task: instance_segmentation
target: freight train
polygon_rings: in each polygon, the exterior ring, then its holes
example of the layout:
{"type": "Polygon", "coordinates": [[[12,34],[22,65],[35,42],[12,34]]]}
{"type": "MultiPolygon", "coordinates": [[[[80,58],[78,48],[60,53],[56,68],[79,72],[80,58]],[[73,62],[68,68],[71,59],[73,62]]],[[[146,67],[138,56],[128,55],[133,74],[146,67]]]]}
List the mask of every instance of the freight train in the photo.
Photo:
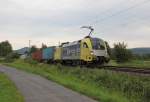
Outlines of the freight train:
{"type": "Polygon", "coordinates": [[[32,58],[35,60],[40,61],[44,61],[52,63],[58,63],[76,65],[94,64],[98,64],[100,65],[106,63],[108,63],[110,58],[108,54],[108,53],[105,41],[99,38],[94,38],[90,36],[86,36],[86,37],[80,40],[72,42],[67,42],[63,43],[59,46],[53,46],[46,48],[42,50],[39,50],[33,53],[32,54],[32,58]]]}

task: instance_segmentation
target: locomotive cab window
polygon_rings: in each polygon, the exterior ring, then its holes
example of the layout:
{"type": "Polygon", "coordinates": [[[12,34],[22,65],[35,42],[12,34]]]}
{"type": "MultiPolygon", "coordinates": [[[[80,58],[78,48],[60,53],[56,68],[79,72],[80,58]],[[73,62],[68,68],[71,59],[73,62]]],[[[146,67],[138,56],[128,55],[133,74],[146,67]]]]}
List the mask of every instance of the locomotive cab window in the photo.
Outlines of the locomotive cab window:
{"type": "Polygon", "coordinates": [[[102,44],[100,44],[100,49],[103,50],[105,49],[105,46],[102,44]]]}
{"type": "Polygon", "coordinates": [[[104,42],[99,39],[95,38],[92,38],[92,45],[93,49],[98,50],[104,50],[105,49],[105,45],[104,42]]]}
{"type": "Polygon", "coordinates": [[[100,41],[100,48],[101,50],[105,50],[105,42],[101,40],[100,41]]]}
{"type": "Polygon", "coordinates": [[[83,48],[88,48],[88,46],[84,41],[83,46],[83,48]]]}

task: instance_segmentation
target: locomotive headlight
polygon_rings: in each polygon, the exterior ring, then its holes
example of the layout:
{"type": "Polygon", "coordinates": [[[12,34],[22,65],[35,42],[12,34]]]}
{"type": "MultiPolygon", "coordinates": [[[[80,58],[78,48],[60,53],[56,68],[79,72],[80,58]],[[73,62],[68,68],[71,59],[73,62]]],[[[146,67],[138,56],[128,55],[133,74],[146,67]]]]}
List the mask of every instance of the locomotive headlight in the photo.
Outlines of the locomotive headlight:
{"type": "Polygon", "coordinates": [[[91,53],[89,54],[94,55],[94,52],[92,51],[89,52],[91,53]]]}

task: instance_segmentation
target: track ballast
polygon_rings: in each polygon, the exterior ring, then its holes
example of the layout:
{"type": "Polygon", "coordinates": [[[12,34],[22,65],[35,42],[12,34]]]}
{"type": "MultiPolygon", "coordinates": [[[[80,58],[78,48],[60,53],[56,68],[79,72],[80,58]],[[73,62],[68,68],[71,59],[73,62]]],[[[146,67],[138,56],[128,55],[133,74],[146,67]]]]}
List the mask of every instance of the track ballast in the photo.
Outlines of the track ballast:
{"type": "Polygon", "coordinates": [[[102,69],[115,71],[122,72],[127,72],[132,73],[145,74],[150,75],[150,68],[141,68],[126,66],[97,66],[97,68],[102,69]]]}

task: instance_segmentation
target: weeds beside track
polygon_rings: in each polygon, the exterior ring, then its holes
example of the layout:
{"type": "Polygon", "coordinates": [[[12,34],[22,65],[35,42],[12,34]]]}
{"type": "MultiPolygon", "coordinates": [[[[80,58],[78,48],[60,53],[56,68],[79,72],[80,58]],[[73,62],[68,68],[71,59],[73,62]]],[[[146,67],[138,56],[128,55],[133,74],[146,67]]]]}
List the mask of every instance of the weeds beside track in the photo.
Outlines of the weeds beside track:
{"type": "MultiPolygon", "coordinates": [[[[132,73],[142,75],[148,75],[149,77],[150,73],[150,68],[143,68],[137,67],[123,66],[112,66],[108,65],[110,66],[107,66],[103,65],[105,66],[101,65],[84,65],[80,66],[79,64],[79,67],[83,68],[81,67],[85,68],[94,69],[99,69],[110,70],[120,72],[128,73],[132,73]]],[[[74,64],[74,66],[70,65],[62,65],[64,66],[68,67],[66,66],[70,67],[68,66],[73,67],[77,67],[78,65],[75,66],[74,64]]]]}
{"type": "Polygon", "coordinates": [[[59,64],[57,65],[51,65],[40,63],[34,63],[30,61],[30,63],[22,60],[18,60],[12,63],[7,63],[7,65],[14,67],[18,69],[27,71],[33,73],[38,74],[46,78],[54,81],[67,87],[86,95],[98,100],[101,102],[149,102],[150,98],[149,96],[150,94],[150,81],[149,77],[145,76],[134,76],[129,74],[123,73],[117,73],[114,71],[106,70],[102,69],[100,70],[97,68],[92,69],[90,68],[86,68],[63,66],[59,64]]]}

